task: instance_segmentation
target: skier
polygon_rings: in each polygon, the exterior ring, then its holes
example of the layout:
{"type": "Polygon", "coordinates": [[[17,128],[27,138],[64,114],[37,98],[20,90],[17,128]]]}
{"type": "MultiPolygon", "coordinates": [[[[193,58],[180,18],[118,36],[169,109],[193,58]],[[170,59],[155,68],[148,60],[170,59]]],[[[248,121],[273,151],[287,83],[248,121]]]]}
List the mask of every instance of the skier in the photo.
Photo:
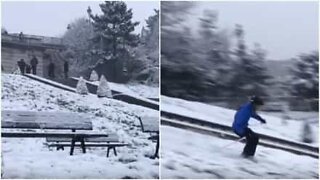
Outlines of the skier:
{"type": "Polygon", "coordinates": [[[260,97],[256,96],[252,96],[249,102],[248,102],[241,106],[239,110],[236,112],[232,126],[233,131],[239,136],[242,138],[242,137],[246,137],[246,144],[243,150],[242,155],[242,156],[246,158],[254,156],[259,139],[258,135],[249,128],[248,127],[248,122],[250,118],[251,117],[252,117],[258,120],[262,123],[266,123],[266,121],[257,114],[256,113],[256,112],[264,103],[262,99],[260,97]]]}

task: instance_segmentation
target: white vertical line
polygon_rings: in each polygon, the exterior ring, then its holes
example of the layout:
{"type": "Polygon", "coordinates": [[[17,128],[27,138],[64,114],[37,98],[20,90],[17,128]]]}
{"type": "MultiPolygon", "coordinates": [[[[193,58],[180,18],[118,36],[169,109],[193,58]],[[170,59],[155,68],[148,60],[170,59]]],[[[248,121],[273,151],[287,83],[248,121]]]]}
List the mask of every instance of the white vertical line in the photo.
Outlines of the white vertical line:
{"type": "Polygon", "coordinates": [[[159,73],[158,71],[159,75],[159,153],[158,151],[159,159],[159,179],[161,179],[161,154],[162,150],[161,146],[162,142],[161,135],[161,2],[160,0],[158,1],[159,5],[159,35],[158,33],[159,39],[159,73]]]}

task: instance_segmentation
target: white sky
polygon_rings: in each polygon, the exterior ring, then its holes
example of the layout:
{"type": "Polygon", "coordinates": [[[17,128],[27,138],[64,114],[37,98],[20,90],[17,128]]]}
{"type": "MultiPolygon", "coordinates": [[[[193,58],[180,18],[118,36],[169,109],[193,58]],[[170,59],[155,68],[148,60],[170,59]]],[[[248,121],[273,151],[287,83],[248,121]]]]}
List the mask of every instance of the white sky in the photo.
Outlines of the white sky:
{"type": "MultiPolygon", "coordinates": [[[[2,3],[2,27],[5,27],[9,33],[13,32],[17,33],[22,31],[26,34],[42,35],[47,36],[59,36],[63,34],[68,24],[79,17],[87,17],[87,9],[89,5],[92,10],[93,14],[102,14],[99,5],[104,1],[58,1],[54,2],[48,1],[38,1],[22,2],[6,1],[2,3]]],[[[128,8],[132,8],[133,12],[133,21],[140,21],[140,25],[136,28],[136,32],[139,33],[143,25],[145,25],[145,21],[150,15],[154,15],[154,9],[159,9],[159,2],[155,1],[150,1],[146,2],[140,1],[128,1],[126,3],[128,8]]]]}
{"type": "Polygon", "coordinates": [[[319,16],[318,12],[319,6],[318,2],[265,2],[198,2],[198,5],[193,9],[190,17],[191,21],[190,27],[195,27],[199,26],[199,22],[198,17],[201,16],[204,9],[212,9],[218,11],[218,26],[221,28],[227,28],[231,33],[237,23],[243,25],[245,32],[245,37],[248,48],[252,48],[255,42],[260,43],[262,47],[268,51],[267,58],[270,59],[281,60],[291,58],[302,53],[306,53],[318,49],[319,39],[318,35],[319,31],[319,16]]]}

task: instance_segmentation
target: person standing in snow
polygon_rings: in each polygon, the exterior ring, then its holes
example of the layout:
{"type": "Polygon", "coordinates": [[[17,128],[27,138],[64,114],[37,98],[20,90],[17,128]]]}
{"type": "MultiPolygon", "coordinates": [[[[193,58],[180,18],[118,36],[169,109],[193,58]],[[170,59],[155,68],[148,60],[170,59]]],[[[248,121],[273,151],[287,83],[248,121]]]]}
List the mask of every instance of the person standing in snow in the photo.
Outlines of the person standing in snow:
{"type": "Polygon", "coordinates": [[[68,77],[69,66],[68,61],[65,60],[64,63],[64,74],[66,80],[68,77]]]}
{"type": "Polygon", "coordinates": [[[33,57],[30,62],[32,70],[32,74],[36,75],[37,73],[36,72],[38,61],[36,57],[37,56],[33,56],[33,57]]]}
{"type": "Polygon", "coordinates": [[[55,72],[54,74],[55,66],[54,64],[51,60],[50,63],[48,66],[48,76],[51,78],[55,78],[55,72]]]}
{"type": "Polygon", "coordinates": [[[26,65],[26,73],[29,74],[31,73],[31,65],[27,64],[26,65]]]}
{"type": "Polygon", "coordinates": [[[24,74],[25,70],[26,64],[24,60],[25,59],[21,59],[21,60],[17,62],[19,68],[22,75],[24,74]]]}
{"type": "Polygon", "coordinates": [[[246,137],[246,144],[243,150],[242,155],[244,157],[252,157],[254,156],[259,139],[258,135],[249,128],[248,127],[248,122],[251,117],[252,117],[258,120],[262,123],[266,123],[266,121],[257,114],[256,111],[264,104],[263,100],[259,97],[258,96],[254,96],[252,97],[251,97],[250,101],[242,105],[235,115],[233,125],[232,123],[232,128],[235,133],[242,138],[242,137],[246,137]]]}

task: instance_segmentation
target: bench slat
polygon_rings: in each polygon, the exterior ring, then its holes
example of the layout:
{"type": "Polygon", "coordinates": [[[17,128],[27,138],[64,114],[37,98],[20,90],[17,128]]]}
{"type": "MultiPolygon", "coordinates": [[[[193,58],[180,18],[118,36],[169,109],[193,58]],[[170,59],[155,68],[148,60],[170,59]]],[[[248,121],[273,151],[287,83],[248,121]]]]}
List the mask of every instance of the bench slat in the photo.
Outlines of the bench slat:
{"type": "Polygon", "coordinates": [[[75,136],[87,138],[90,137],[108,137],[108,135],[106,134],[91,133],[87,132],[88,133],[72,132],[68,133],[64,132],[65,133],[53,132],[1,132],[2,137],[15,138],[21,137],[28,138],[33,138],[40,137],[38,138],[55,137],[67,137],[71,138],[75,136]]]}
{"type": "MultiPolygon", "coordinates": [[[[118,142],[119,140],[117,135],[109,134],[109,136],[107,137],[88,137],[84,139],[86,143],[87,142],[118,142]]],[[[59,137],[61,138],[57,137],[47,137],[46,140],[48,142],[71,142],[71,138],[59,137]]]]}
{"type": "MultiPolygon", "coordinates": [[[[109,146],[114,147],[126,146],[130,144],[125,143],[104,143],[104,144],[102,143],[98,144],[86,143],[85,146],[88,147],[111,147],[109,146]]],[[[52,143],[47,145],[50,147],[61,146],[66,147],[71,146],[71,144],[65,143],[52,143]]],[[[82,146],[79,144],[75,144],[75,146],[82,146]]]]}

